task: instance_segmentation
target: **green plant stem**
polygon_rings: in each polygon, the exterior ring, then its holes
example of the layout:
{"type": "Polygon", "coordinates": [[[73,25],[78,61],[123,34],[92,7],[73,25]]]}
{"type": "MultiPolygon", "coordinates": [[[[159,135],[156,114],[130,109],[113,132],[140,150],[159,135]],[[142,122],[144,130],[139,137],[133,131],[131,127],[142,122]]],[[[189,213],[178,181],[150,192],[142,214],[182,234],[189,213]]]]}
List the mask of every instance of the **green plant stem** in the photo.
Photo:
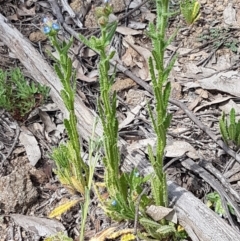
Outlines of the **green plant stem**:
{"type": "Polygon", "coordinates": [[[96,119],[93,126],[93,130],[92,135],[89,141],[89,177],[87,186],[85,188],[85,199],[84,203],[82,207],[82,217],[80,231],[80,236],[79,240],[82,241],[84,241],[84,234],[87,217],[88,212],[90,203],[90,194],[91,188],[93,181],[93,177],[96,164],[100,157],[99,150],[99,143],[95,143],[97,144],[97,146],[95,145],[94,140],[95,139],[94,136],[96,128],[97,121],[96,119]],[[93,156],[93,152],[96,151],[95,156],[94,158],[93,156]]]}
{"type": "MultiPolygon", "coordinates": [[[[104,116],[101,117],[104,129],[104,136],[105,134],[104,143],[107,161],[106,169],[107,177],[110,179],[108,183],[112,185],[110,193],[115,196],[117,192],[119,192],[120,187],[119,182],[119,169],[120,157],[119,150],[117,145],[118,137],[118,122],[116,116],[116,100],[110,90],[111,85],[110,82],[111,82],[108,76],[109,68],[110,70],[109,57],[106,55],[105,50],[100,51],[100,66],[99,64],[100,72],[101,100],[103,107],[104,116]]],[[[106,34],[104,30],[102,32],[102,38],[103,44],[106,40],[105,39],[106,34]]]]}
{"type": "Polygon", "coordinates": [[[49,36],[49,37],[58,54],[60,59],[55,61],[58,63],[55,65],[55,69],[61,81],[64,88],[61,92],[62,97],[65,105],[69,112],[69,120],[65,120],[64,123],[69,136],[70,142],[75,152],[76,158],[72,159],[73,165],[73,169],[74,175],[81,183],[84,188],[86,185],[86,180],[88,180],[89,172],[88,166],[84,162],[81,156],[81,148],[77,126],[77,119],[75,113],[74,101],[75,97],[76,81],[71,59],[69,58],[67,52],[72,43],[72,40],[67,44],[62,45],[58,40],[56,35],[49,36]],[[69,126],[69,128],[66,127],[69,126]]]}
{"type": "Polygon", "coordinates": [[[159,195],[157,199],[157,205],[166,206],[168,205],[167,189],[166,180],[166,176],[163,170],[163,163],[164,151],[166,144],[166,133],[167,129],[164,125],[164,119],[167,115],[166,110],[167,106],[164,105],[163,96],[164,95],[163,86],[165,80],[164,71],[164,54],[166,42],[165,37],[168,19],[169,0],[156,0],[157,12],[157,21],[156,26],[158,33],[152,38],[153,42],[153,50],[157,54],[153,54],[156,65],[156,69],[158,73],[158,76],[153,78],[153,88],[154,94],[156,101],[156,122],[154,125],[154,129],[157,135],[156,153],[156,157],[154,163],[152,163],[156,174],[156,179],[153,181],[159,181],[160,190],[159,195]]]}

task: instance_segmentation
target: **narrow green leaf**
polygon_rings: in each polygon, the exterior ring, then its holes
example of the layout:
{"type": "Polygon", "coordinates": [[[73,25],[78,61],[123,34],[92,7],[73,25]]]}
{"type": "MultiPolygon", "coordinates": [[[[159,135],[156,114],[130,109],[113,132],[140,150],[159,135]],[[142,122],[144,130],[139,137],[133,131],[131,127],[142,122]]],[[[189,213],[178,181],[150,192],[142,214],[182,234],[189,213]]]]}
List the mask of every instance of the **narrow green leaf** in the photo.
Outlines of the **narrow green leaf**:
{"type": "Polygon", "coordinates": [[[153,125],[153,127],[157,135],[158,135],[158,131],[157,124],[155,120],[150,106],[148,102],[148,104],[147,107],[148,105],[148,110],[151,121],[153,125]]]}
{"type": "Polygon", "coordinates": [[[229,139],[229,137],[227,129],[227,123],[225,119],[225,115],[223,112],[221,119],[219,121],[219,125],[221,134],[223,139],[225,143],[227,143],[229,139]]]}
{"type": "Polygon", "coordinates": [[[163,106],[166,107],[168,106],[168,103],[171,91],[171,84],[172,83],[168,82],[167,83],[164,90],[163,91],[163,106]]]}
{"type": "Polygon", "coordinates": [[[235,125],[236,121],[236,115],[235,110],[233,107],[230,112],[230,123],[231,125],[235,125]]]}
{"type": "Polygon", "coordinates": [[[54,69],[59,78],[62,83],[62,85],[65,81],[63,73],[62,73],[58,64],[54,64],[54,69]]]}
{"type": "Polygon", "coordinates": [[[63,46],[61,50],[61,52],[65,54],[67,57],[67,54],[69,50],[72,45],[73,41],[73,37],[71,37],[69,41],[66,43],[64,40],[63,45],[63,46]]]}
{"type": "Polygon", "coordinates": [[[92,43],[86,38],[81,34],[78,35],[78,36],[81,42],[83,42],[87,47],[92,48],[92,43]]]}
{"type": "Polygon", "coordinates": [[[71,128],[70,121],[68,119],[64,119],[64,125],[69,136],[70,139],[72,135],[72,129],[71,128]]]}
{"type": "Polygon", "coordinates": [[[228,128],[228,131],[230,140],[234,141],[235,140],[236,132],[236,127],[235,122],[234,124],[230,124],[228,128]]]}
{"type": "Polygon", "coordinates": [[[111,41],[116,31],[116,30],[118,23],[116,22],[114,22],[108,25],[110,26],[106,27],[108,28],[108,33],[106,39],[106,44],[109,44],[111,41]]]}
{"type": "MultiPolygon", "coordinates": [[[[65,64],[67,64],[66,68],[67,66],[66,71],[67,71],[65,75],[66,77],[65,76],[66,81],[69,81],[69,83],[72,75],[73,70],[72,66],[72,62],[71,58],[67,57],[67,63],[65,64]]],[[[75,79],[74,81],[76,81],[75,79]]],[[[72,90],[71,91],[72,93],[72,90]]]]}
{"type": "Polygon", "coordinates": [[[175,228],[172,226],[168,225],[164,225],[162,226],[156,230],[156,232],[161,234],[165,237],[172,234],[176,232],[175,228]]]}
{"type": "Polygon", "coordinates": [[[167,130],[171,123],[172,118],[172,114],[166,114],[168,115],[164,118],[163,125],[165,130],[167,130]]]}
{"type": "Polygon", "coordinates": [[[154,86],[158,84],[157,83],[154,67],[153,62],[153,60],[151,56],[148,61],[150,74],[151,75],[151,79],[154,86]]]}
{"type": "Polygon", "coordinates": [[[139,221],[144,227],[150,227],[156,229],[160,228],[161,226],[160,224],[148,218],[142,217],[144,218],[140,218],[139,221]]]}
{"type": "Polygon", "coordinates": [[[70,99],[68,94],[63,88],[60,93],[62,98],[65,105],[69,112],[70,111],[72,110],[72,106],[71,99],[70,99]]]}
{"type": "Polygon", "coordinates": [[[177,54],[173,56],[171,60],[168,64],[164,71],[163,76],[163,84],[166,80],[167,81],[169,75],[171,70],[172,70],[173,67],[178,56],[177,54]]]}

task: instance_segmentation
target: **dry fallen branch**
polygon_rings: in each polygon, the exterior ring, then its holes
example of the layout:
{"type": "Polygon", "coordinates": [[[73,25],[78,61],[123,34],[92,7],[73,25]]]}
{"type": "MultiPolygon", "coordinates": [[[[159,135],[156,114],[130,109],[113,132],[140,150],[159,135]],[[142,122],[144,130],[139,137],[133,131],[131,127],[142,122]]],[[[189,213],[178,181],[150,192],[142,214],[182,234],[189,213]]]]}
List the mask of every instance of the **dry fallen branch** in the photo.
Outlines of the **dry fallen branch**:
{"type": "MultiPolygon", "coordinates": [[[[170,181],[168,183],[169,196],[170,200],[174,205],[174,208],[178,214],[179,222],[185,227],[193,241],[233,241],[240,240],[240,235],[222,219],[209,209],[199,200],[189,192],[170,181]]],[[[45,84],[51,87],[51,96],[53,100],[58,106],[63,113],[67,113],[59,94],[62,87],[53,70],[43,59],[41,55],[35,50],[31,44],[17,29],[12,26],[4,16],[0,15],[0,38],[16,56],[31,74],[35,80],[42,84],[45,84]]],[[[78,126],[81,136],[87,139],[91,134],[95,113],[91,112],[83,103],[79,96],[76,96],[76,115],[79,121],[78,126]]],[[[131,169],[131,166],[136,166],[140,169],[145,171],[150,170],[147,161],[142,159],[140,163],[136,163],[136,159],[128,153],[125,168],[127,170],[131,169]]],[[[102,129],[100,125],[96,128],[96,134],[100,136],[102,135],[102,129]]],[[[120,140],[121,144],[125,144],[125,141],[120,140]]]]}

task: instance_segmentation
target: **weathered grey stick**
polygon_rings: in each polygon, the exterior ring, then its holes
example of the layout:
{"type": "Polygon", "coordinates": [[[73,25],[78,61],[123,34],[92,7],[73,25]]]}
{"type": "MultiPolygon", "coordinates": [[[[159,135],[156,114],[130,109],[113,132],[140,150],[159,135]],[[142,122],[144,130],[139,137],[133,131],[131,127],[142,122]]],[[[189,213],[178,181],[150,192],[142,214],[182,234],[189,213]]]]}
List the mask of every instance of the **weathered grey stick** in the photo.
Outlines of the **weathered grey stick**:
{"type": "MultiPolygon", "coordinates": [[[[240,235],[212,211],[205,206],[202,202],[189,192],[170,181],[168,183],[169,197],[171,202],[174,203],[174,208],[178,214],[180,224],[185,227],[189,235],[193,241],[233,241],[240,240],[240,235]]],[[[48,85],[51,89],[51,96],[53,100],[58,106],[61,111],[65,114],[67,113],[60,96],[61,84],[53,70],[25,37],[15,28],[11,25],[5,17],[0,14],[0,39],[15,55],[30,73],[37,82],[48,85]]],[[[83,103],[79,96],[76,96],[76,115],[78,119],[78,128],[83,138],[87,139],[91,134],[95,113],[91,112],[83,103]]],[[[131,154],[127,153],[124,168],[126,170],[130,170],[132,166],[137,166],[138,169],[148,174],[150,170],[147,160],[142,159],[138,161],[136,154],[134,158],[131,154]]],[[[102,127],[99,125],[96,130],[96,134],[100,136],[102,135],[102,127]]],[[[120,139],[121,144],[125,144],[125,140],[120,139]]]]}
{"type": "MultiPolygon", "coordinates": [[[[232,228],[222,219],[215,213],[213,212],[210,214],[209,210],[206,205],[205,205],[191,193],[173,183],[173,182],[168,181],[168,190],[171,198],[173,202],[174,208],[177,212],[180,223],[183,226],[191,227],[191,229],[199,240],[204,241],[224,241],[222,240],[231,241],[235,241],[239,240],[240,235],[236,230],[232,228]]],[[[186,229],[189,234],[188,230],[186,229]]]]}

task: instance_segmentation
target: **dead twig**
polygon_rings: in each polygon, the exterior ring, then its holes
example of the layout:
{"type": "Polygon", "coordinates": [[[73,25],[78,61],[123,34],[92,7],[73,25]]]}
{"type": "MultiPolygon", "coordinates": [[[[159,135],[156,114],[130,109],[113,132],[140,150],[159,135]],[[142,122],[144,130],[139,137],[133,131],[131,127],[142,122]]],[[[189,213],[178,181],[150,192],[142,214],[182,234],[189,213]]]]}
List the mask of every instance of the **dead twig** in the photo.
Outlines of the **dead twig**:
{"type": "Polygon", "coordinates": [[[138,196],[136,204],[135,213],[134,228],[134,235],[138,234],[137,233],[138,215],[139,217],[139,207],[142,196],[149,191],[149,187],[145,187],[139,196],[138,196]]]}
{"type": "Polygon", "coordinates": [[[224,186],[225,190],[229,191],[234,198],[235,198],[237,202],[240,202],[240,195],[234,190],[230,184],[226,179],[211,163],[206,161],[203,159],[201,159],[199,163],[199,165],[207,170],[219,180],[223,186],[224,186]]]}

